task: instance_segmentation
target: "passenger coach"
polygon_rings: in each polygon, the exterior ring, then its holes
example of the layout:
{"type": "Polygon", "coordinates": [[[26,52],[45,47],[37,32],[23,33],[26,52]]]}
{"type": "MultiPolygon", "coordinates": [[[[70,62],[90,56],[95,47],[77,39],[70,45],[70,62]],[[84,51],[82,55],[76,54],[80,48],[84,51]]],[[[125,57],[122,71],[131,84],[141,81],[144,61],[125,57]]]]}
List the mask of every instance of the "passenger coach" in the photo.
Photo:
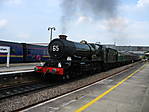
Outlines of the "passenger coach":
{"type": "MultiPolygon", "coordinates": [[[[18,63],[31,62],[46,61],[49,59],[48,52],[48,50],[47,52],[48,48],[47,46],[35,45],[23,43],[11,42],[4,41],[0,41],[0,46],[6,46],[10,47],[10,63],[18,63]]],[[[6,63],[7,58],[7,54],[5,53],[0,53],[0,63],[6,63]]]]}

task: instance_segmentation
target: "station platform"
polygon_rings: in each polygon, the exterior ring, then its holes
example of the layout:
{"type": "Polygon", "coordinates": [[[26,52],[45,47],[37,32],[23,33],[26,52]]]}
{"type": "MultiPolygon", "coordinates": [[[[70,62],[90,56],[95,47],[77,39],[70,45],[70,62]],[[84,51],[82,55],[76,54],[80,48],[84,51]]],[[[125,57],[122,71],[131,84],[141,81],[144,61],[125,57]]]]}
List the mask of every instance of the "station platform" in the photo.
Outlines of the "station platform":
{"type": "Polygon", "coordinates": [[[19,71],[33,70],[36,65],[41,64],[39,63],[16,63],[14,64],[10,64],[10,67],[6,67],[6,64],[0,64],[0,73],[10,72],[19,71]]]}
{"type": "Polygon", "coordinates": [[[149,63],[147,63],[143,65],[139,65],[135,67],[134,67],[127,71],[116,75],[98,82],[89,86],[76,91],[71,93],[71,94],[64,95],[59,97],[39,104],[24,110],[22,111],[25,112],[149,112],[149,63]]]}

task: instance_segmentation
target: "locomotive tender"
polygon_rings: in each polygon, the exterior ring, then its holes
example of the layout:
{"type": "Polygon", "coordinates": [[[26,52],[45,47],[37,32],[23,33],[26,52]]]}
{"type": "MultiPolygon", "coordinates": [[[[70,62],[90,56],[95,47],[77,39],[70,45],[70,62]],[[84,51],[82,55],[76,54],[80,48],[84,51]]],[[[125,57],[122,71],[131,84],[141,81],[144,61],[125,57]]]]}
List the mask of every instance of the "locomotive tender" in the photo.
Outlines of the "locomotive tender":
{"type": "Polygon", "coordinates": [[[46,74],[57,76],[67,79],[74,75],[76,75],[80,73],[92,72],[93,73],[98,72],[126,64],[130,64],[129,63],[139,60],[133,55],[126,55],[123,53],[119,53],[117,50],[109,48],[106,48],[101,45],[94,43],[88,43],[85,41],[81,41],[80,43],[67,40],[67,36],[65,35],[60,35],[60,38],[55,39],[50,42],[48,46],[48,50],[50,58],[44,65],[45,66],[36,66],[35,69],[36,72],[46,74]]]}

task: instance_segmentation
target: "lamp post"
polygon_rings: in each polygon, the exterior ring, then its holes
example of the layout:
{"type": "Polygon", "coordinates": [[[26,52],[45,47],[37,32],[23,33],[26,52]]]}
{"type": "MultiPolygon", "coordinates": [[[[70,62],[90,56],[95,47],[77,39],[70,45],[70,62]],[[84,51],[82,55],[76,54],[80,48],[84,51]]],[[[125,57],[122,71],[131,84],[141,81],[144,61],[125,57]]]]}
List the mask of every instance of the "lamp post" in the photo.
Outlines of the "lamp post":
{"type": "Polygon", "coordinates": [[[48,27],[48,32],[50,29],[50,43],[52,39],[52,31],[54,30],[55,32],[56,28],[54,27],[48,27]]]}

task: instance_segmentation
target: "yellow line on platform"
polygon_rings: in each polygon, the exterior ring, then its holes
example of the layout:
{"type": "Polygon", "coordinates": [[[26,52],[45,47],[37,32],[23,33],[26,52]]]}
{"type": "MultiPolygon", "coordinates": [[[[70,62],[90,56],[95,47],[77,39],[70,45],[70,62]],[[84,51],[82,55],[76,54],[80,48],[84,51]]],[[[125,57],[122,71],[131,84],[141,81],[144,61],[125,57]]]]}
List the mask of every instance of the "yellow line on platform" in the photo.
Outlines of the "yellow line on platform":
{"type": "Polygon", "coordinates": [[[109,93],[114,89],[120,85],[131,77],[138,72],[142,70],[145,66],[145,63],[144,65],[132,73],[124,79],[109,89],[94,99],[88,103],[76,110],[75,112],[82,112],[83,111],[96,102],[109,93]]]}

